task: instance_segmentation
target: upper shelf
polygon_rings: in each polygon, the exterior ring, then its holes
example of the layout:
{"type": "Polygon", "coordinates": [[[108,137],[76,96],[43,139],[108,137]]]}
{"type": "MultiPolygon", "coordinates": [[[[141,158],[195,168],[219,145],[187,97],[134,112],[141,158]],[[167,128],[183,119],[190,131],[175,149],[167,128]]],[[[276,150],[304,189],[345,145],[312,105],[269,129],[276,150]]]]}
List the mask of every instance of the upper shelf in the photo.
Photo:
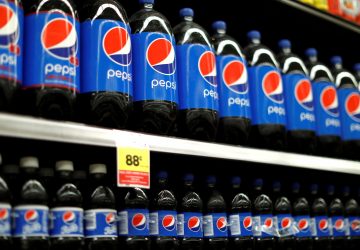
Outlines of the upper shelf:
{"type": "Polygon", "coordinates": [[[360,34],[360,26],[355,23],[346,20],[340,17],[335,16],[330,13],[317,9],[313,7],[297,1],[291,0],[277,0],[277,1],[285,4],[303,11],[333,23],[350,30],[352,31],[360,34]]]}
{"type": "Polygon", "coordinates": [[[248,148],[237,146],[231,146],[213,143],[206,143],[189,140],[158,136],[125,131],[98,128],[81,124],[69,122],[60,122],[8,114],[0,114],[0,136],[39,140],[81,144],[110,147],[115,147],[118,142],[134,141],[135,140],[139,143],[149,145],[151,151],[196,156],[235,160],[267,164],[271,164],[294,167],[345,173],[360,175],[360,162],[333,159],[295,154],[248,148]]]}

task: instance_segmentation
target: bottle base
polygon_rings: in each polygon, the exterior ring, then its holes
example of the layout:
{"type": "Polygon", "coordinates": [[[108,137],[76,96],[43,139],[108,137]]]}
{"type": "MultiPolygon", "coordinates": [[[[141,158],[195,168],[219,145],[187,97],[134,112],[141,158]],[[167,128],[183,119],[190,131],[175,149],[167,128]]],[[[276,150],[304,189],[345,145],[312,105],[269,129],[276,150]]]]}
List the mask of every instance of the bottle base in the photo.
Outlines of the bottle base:
{"type": "Polygon", "coordinates": [[[331,157],[335,158],[340,156],[341,152],[341,141],[340,137],[336,136],[318,136],[316,140],[317,140],[316,154],[320,155],[321,156],[331,157]]]}
{"type": "Polygon", "coordinates": [[[20,85],[16,83],[10,82],[4,79],[0,79],[0,111],[13,112],[15,112],[16,103],[15,102],[16,97],[18,94],[20,88],[19,87],[20,85]]]}
{"type": "Polygon", "coordinates": [[[352,160],[360,160],[360,154],[359,156],[360,148],[360,140],[353,140],[351,141],[343,141],[342,146],[342,154],[344,158],[352,160]]]}
{"type": "Polygon", "coordinates": [[[225,118],[221,118],[219,122],[219,126],[217,138],[217,141],[229,144],[238,145],[247,145],[248,143],[249,136],[250,130],[250,126],[251,122],[250,119],[237,117],[229,117],[225,118]]]}
{"type": "Polygon", "coordinates": [[[297,153],[310,154],[314,154],[316,146],[315,133],[311,131],[288,131],[287,134],[287,147],[289,151],[297,153]]]}
{"type": "Polygon", "coordinates": [[[256,147],[269,149],[279,151],[284,151],[285,149],[285,127],[281,125],[271,124],[269,125],[256,125],[251,127],[250,138],[249,137],[250,144],[251,146],[256,147]]]}

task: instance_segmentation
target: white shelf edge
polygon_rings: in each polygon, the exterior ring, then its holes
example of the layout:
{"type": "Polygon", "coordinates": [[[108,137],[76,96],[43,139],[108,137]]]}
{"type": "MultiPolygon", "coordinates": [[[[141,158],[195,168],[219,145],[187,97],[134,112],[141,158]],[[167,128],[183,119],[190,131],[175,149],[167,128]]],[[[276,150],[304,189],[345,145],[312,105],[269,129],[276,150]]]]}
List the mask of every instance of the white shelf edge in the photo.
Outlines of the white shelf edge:
{"type": "Polygon", "coordinates": [[[77,123],[52,121],[29,117],[7,114],[0,114],[0,136],[60,142],[109,147],[115,147],[117,140],[126,140],[130,138],[135,138],[142,143],[149,145],[151,151],[196,156],[216,158],[234,160],[277,165],[327,171],[344,173],[360,175],[360,162],[295,154],[248,148],[237,146],[231,146],[213,143],[208,143],[189,140],[151,135],[132,132],[98,128],[77,123]]]}

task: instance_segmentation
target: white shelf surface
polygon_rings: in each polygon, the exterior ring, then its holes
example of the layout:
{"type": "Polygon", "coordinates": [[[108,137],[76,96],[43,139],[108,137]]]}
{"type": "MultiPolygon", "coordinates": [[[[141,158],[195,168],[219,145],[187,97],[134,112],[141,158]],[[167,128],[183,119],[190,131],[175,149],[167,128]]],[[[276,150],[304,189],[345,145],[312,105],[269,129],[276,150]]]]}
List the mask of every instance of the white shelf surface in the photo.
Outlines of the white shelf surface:
{"type": "Polygon", "coordinates": [[[98,128],[77,123],[52,121],[29,117],[7,114],[0,114],[0,136],[49,141],[81,144],[108,147],[115,147],[118,143],[125,144],[129,141],[149,145],[151,151],[196,156],[252,162],[257,163],[272,164],[291,167],[312,169],[353,174],[360,175],[360,162],[334,159],[264,150],[248,148],[237,146],[230,146],[221,144],[200,142],[196,141],[166,137],[144,134],[132,132],[98,128]]]}

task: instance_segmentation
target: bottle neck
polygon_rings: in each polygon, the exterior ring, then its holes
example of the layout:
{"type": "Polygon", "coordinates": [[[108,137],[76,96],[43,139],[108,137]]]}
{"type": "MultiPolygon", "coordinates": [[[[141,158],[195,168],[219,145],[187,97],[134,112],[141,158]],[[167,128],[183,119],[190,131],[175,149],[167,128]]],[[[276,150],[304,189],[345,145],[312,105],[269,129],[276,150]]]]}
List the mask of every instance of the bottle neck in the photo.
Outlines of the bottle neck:
{"type": "Polygon", "coordinates": [[[291,52],[291,48],[283,48],[282,51],[284,54],[290,54],[291,52]]]}
{"type": "Polygon", "coordinates": [[[310,55],[309,60],[311,63],[316,63],[318,60],[317,56],[311,56],[310,55]]]}
{"type": "Polygon", "coordinates": [[[192,22],[193,21],[193,17],[191,16],[184,16],[183,19],[185,21],[192,22]]]}
{"type": "Polygon", "coordinates": [[[224,36],[226,34],[226,30],[224,29],[217,29],[216,32],[217,35],[220,36],[224,36]]]}
{"type": "Polygon", "coordinates": [[[343,68],[342,64],[338,63],[334,65],[334,68],[338,70],[340,69],[344,69],[343,68]]]}
{"type": "Polygon", "coordinates": [[[249,42],[252,43],[250,44],[257,45],[261,43],[260,39],[253,39],[249,42]]]}
{"type": "Polygon", "coordinates": [[[153,4],[149,3],[145,3],[143,6],[143,8],[149,10],[153,9],[153,4]]]}

